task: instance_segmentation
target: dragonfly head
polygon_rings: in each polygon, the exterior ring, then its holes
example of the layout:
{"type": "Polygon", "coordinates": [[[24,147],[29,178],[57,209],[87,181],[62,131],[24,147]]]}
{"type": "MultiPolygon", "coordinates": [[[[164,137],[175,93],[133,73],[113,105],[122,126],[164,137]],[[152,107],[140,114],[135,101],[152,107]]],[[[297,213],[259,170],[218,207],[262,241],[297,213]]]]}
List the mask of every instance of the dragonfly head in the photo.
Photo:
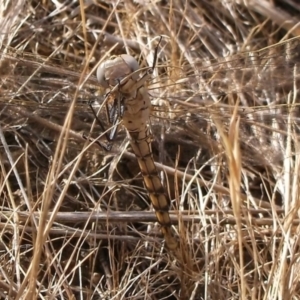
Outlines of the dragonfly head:
{"type": "Polygon", "coordinates": [[[139,69],[139,65],[135,58],[127,54],[123,54],[113,59],[105,61],[98,67],[97,72],[97,78],[100,85],[106,88],[117,85],[123,79],[133,73],[130,78],[135,81],[139,79],[139,73],[134,71],[136,71],[139,69]]]}

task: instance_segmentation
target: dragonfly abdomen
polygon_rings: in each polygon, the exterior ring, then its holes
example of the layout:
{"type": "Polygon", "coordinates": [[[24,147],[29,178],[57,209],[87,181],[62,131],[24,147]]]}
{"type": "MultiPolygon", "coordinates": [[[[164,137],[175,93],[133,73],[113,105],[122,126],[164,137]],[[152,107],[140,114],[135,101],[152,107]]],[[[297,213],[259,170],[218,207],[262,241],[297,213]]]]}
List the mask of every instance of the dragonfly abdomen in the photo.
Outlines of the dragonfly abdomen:
{"type": "Polygon", "coordinates": [[[177,246],[176,240],[173,236],[171,228],[171,220],[169,214],[170,201],[166,194],[157,170],[153,157],[151,146],[151,135],[146,125],[143,131],[135,132],[128,131],[130,139],[130,143],[133,151],[137,158],[138,163],[142,174],[145,186],[149,194],[150,199],[156,214],[157,220],[162,227],[162,231],[165,236],[167,247],[174,250],[177,246]]]}

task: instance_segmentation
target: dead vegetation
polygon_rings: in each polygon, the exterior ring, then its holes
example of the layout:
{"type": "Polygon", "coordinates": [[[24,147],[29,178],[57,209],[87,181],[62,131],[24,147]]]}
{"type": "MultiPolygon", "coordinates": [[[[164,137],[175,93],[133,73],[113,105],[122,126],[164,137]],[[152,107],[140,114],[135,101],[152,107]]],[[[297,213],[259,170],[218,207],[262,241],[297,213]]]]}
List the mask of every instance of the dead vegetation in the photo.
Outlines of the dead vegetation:
{"type": "MultiPolygon", "coordinates": [[[[299,74],[299,4],[295,1],[250,0],[246,1],[80,1],[14,1],[5,1],[1,19],[0,104],[1,231],[0,248],[0,299],[287,299],[300,299],[299,274],[299,190],[299,117],[298,96],[299,74]],[[121,129],[111,151],[106,151],[91,139],[106,140],[88,105],[89,101],[102,103],[105,91],[99,90],[94,71],[99,62],[113,55],[128,53],[135,56],[143,68],[152,65],[155,47],[160,36],[164,36],[159,51],[157,68],[149,89],[154,104],[152,123],[154,157],[162,173],[172,205],[169,210],[180,245],[181,258],[175,257],[165,248],[134,156],[127,145],[125,131],[121,129]]],[[[106,118],[103,110],[99,118],[106,118]]]]}

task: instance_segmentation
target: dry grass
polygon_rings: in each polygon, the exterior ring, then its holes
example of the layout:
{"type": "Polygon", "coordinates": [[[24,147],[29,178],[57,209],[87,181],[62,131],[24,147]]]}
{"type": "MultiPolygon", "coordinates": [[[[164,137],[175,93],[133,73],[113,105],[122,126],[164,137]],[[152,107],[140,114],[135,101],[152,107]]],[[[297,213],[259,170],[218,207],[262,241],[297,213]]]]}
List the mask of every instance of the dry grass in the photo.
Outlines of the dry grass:
{"type": "Polygon", "coordinates": [[[280,299],[300,299],[298,246],[299,226],[299,117],[298,98],[300,42],[297,38],[300,6],[294,1],[249,0],[245,1],[85,1],[77,2],[34,1],[10,0],[2,10],[1,33],[0,164],[1,225],[0,256],[0,299],[280,299]],[[88,101],[102,101],[105,93],[98,88],[94,70],[99,62],[114,54],[129,53],[138,59],[142,67],[151,66],[159,35],[164,37],[159,49],[158,67],[149,88],[154,105],[152,122],[154,156],[159,169],[163,171],[168,192],[172,200],[171,215],[180,244],[181,258],[175,257],[164,248],[163,240],[150,205],[135,158],[126,147],[125,131],[121,129],[112,151],[108,152],[83,138],[82,134],[105,141],[103,135],[88,106],[88,101]]]}

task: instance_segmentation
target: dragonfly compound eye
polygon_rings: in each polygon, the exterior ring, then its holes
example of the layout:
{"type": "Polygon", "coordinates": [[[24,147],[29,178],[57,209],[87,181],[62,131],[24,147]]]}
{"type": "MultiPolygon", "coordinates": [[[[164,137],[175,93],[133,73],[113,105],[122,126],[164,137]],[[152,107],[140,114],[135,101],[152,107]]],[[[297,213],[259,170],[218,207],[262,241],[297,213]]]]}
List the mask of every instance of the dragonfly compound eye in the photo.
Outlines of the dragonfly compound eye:
{"type": "Polygon", "coordinates": [[[104,61],[102,64],[101,63],[97,70],[97,79],[99,83],[102,87],[108,88],[109,86],[109,85],[106,78],[105,79],[106,65],[104,61]]]}
{"type": "Polygon", "coordinates": [[[135,58],[129,55],[125,54],[121,55],[121,57],[131,70],[132,72],[136,72],[130,77],[135,81],[139,79],[139,73],[134,71],[137,71],[139,69],[139,65],[135,58]]]}

